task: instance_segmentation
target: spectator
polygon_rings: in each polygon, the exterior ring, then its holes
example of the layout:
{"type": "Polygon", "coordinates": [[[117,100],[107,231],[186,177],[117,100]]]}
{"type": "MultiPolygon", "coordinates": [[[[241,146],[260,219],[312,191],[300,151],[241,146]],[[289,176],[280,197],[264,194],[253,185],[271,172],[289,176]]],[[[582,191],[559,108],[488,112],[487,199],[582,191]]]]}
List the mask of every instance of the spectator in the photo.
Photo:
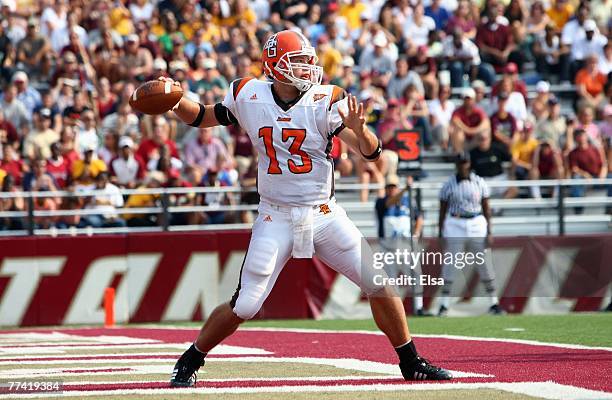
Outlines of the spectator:
{"type": "Polygon", "coordinates": [[[61,146],[60,142],[56,142],[50,145],[51,157],[47,160],[46,169],[47,173],[51,175],[57,185],[58,189],[65,189],[68,185],[70,181],[70,161],[62,156],[61,151],[61,146]]]}
{"type": "Polygon", "coordinates": [[[387,167],[387,174],[395,175],[397,173],[398,157],[398,148],[396,142],[396,130],[407,130],[412,128],[412,125],[409,121],[406,106],[401,105],[397,99],[392,99],[388,102],[386,111],[384,116],[379,123],[377,133],[380,138],[383,150],[381,155],[385,160],[387,167]]]}
{"type": "Polygon", "coordinates": [[[598,32],[595,20],[589,19],[583,23],[584,34],[580,35],[576,38],[574,38],[571,47],[571,57],[573,61],[573,71],[577,71],[584,66],[585,60],[589,55],[594,54],[599,58],[602,58],[604,53],[604,47],[608,42],[607,38],[598,32]]]}
{"type": "Polygon", "coordinates": [[[81,124],[78,132],[77,141],[79,145],[79,152],[84,153],[86,148],[94,148],[96,152],[100,147],[99,139],[99,135],[97,131],[97,128],[94,111],[90,109],[84,109],[80,116],[81,124]]]}
{"type": "Polygon", "coordinates": [[[99,158],[108,166],[113,159],[117,157],[119,150],[119,135],[115,132],[109,131],[104,135],[103,140],[104,142],[102,147],[99,148],[98,153],[99,158]]]}
{"type": "Polygon", "coordinates": [[[5,115],[4,110],[0,107],[0,147],[5,145],[14,147],[19,146],[20,142],[20,137],[17,131],[11,122],[5,119],[5,115]]]}
{"type": "Polygon", "coordinates": [[[220,155],[227,160],[229,165],[231,158],[225,146],[221,140],[212,135],[212,128],[201,128],[198,137],[196,138],[186,145],[185,150],[185,161],[189,166],[200,169],[203,174],[212,169],[216,169],[216,165],[217,159],[220,155]]]}
{"type": "Polygon", "coordinates": [[[508,95],[506,106],[506,111],[513,116],[517,123],[517,127],[521,129],[528,116],[525,97],[517,90],[517,86],[513,84],[512,78],[508,75],[504,75],[499,85],[492,92],[495,97],[492,107],[497,110],[497,104],[495,104],[499,93],[504,92],[508,95]]]}
{"type": "Polygon", "coordinates": [[[530,115],[534,118],[536,123],[547,117],[548,109],[547,103],[550,96],[550,86],[548,82],[544,81],[539,81],[536,85],[536,97],[532,100],[531,105],[531,111],[530,115]]]}
{"type": "MultiPolygon", "coordinates": [[[[15,194],[11,197],[0,198],[0,212],[22,212],[26,210],[26,205],[24,199],[16,193],[20,190],[15,183],[15,178],[11,175],[7,175],[2,178],[3,170],[0,168],[0,184],[2,193],[13,193],[15,194]]],[[[9,230],[19,230],[24,228],[23,219],[20,217],[0,217],[0,231],[9,230]]]]}
{"type": "Polygon", "coordinates": [[[77,210],[81,210],[83,207],[83,202],[82,197],[74,196],[68,196],[64,197],[61,205],[61,210],[66,211],[71,211],[75,213],[72,215],[64,215],[59,217],[56,221],[56,228],[61,229],[65,229],[73,227],[78,227],[81,222],[81,215],[76,213],[77,210]]]}
{"type": "Polygon", "coordinates": [[[113,182],[121,187],[125,187],[131,189],[137,187],[140,182],[144,179],[146,168],[144,162],[139,156],[134,153],[134,141],[128,136],[122,136],[119,141],[120,154],[109,163],[110,172],[113,182]]]}
{"type": "Polygon", "coordinates": [[[581,39],[585,37],[585,33],[584,24],[589,17],[590,11],[588,3],[581,3],[576,11],[576,15],[574,19],[569,20],[562,26],[561,33],[561,43],[571,49],[572,45],[576,40],[581,39]]]}
{"type": "Polygon", "coordinates": [[[487,14],[477,29],[476,42],[480,50],[481,60],[494,66],[497,71],[501,71],[508,62],[514,62],[517,66],[519,72],[522,68],[523,58],[517,49],[513,39],[511,29],[502,20],[496,0],[492,0],[488,4],[487,14]]]}
{"type": "Polygon", "coordinates": [[[558,31],[562,30],[569,19],[573,16],[574,12],[574,7],[566,0],[554,0],[553,6],[549,8],[546,12],[548,16],[551,20],[558,31]]]}
{"type": "Polygon", "coordinates": [[[318,40],[318,52],[320,59],[320,63],[323,68],[324,74],[324,79],[329,77],[333,77],[337,75],[340,67],[343,60],[343,55],[336,49],[330,46],[329,39],[327,35],[321,35],[318,40]]]}
{"type": "Polygon", "coordinates": [[[476,92],[471,88],[466,88],[463,92],[463,104],[455,110],[452,116],[449,133],[451,143],[453,152],[458,153],[464,151],[464,148],[473,148],[475,145],[474,140],[481,132],[490,130],[490,122],[486,114],[480,107],[475,104],[476,92]]]}
{"type": "MultiPolygon", "coordinates": [[[[125,205],[126,208],[136,208],[157,207],[160,198],[159,194],[153,194],[145,193],[146,189],[159,189],[165,181],[165,177],[163,173],[158,171],[152,171],[147,174],[143,185],[139,187],[137,192],[130,195],[125,205]]],[[[123,214],[128,226],[132,227],[147,226],[155,226],[159,224],[159,216],[156,214],[142,214],[123,214]]]]}
{"type": "Polygon", "coordinates": [[[601,134],[598,126],[593,122],[594,118],[594,109],[588,106],[584,106],[584,107],[580,109],[578,116],[578,123],[576,127],[577,128],[585,131],[589,140],[596,146],[602,147],[603,144],[601,134]]]}
{"type": "Polygon", "coordinates": [[[552,96],[548,100],[547,104],[548,110],[546,118],[537,122],[535,128],[535,136],[539,141],[548,143],[556,149],[563,149],[566,145],[566,139],[565,134],[567,128],[565,118],[561,116],[561,107],[556,97],[552,96]]]}
{"type": "Polygon", "coordinates": [[[162,145],[159,150],[159,158],[151,158],[147,164],[147,170],[152,171],[161,171],[168,177],[174,172],[178,173],[182,170],[183,166],[183,162],[179,158],[173,157],[170,153],[169,147],[166,145],[162,145]]]}
{"type": "Polygon", "coordinates": [[[16,128],[21,137],[26,136],[30,122],[31,115],[29,115],[25,106],[17,97],[17,87],[13,84],[8,84],[0,101],[0,109],[2,109],[4,113],[4,117],[16,128]]]}
{"type": "Polygon", "coordinates": [[[61,152],[62,156],[68,160],[71,167],[74,162],[80,158],[80,153],[76,151],[76,140],[75,129],[71,126],[64,126],[60,134],[60,138],[61,152]]]}
{"type": "Polygon", "coordinates": [[[404,114],[409,117],[412,125],[416,128],[420,129],[423,143],[426,149],[428,149],[434,144],[431,135],[431,127],[429,121],[429,112],[427,104],[424,97],[419,93],[414,85],[410,84],[406,87],[402,101],[403,99],[404,114]]]}
{"type": "Polygon", "coordinates": [[[224,77],[219,72],[216,67],[216,62],[211,58],[207,58],[201,61],[201,65],[204,73],[201,79],[193,83],[192,90],[193,91],[200,94],[207,91],[212,91],[217,101],[220,101],[225,94],[228,83],[224,77]]]}
{"type": "Polygon", "coordinates": [[[158,115],[153,121],[153,138],[149,139],[143,139],[136,153],[147,163],[152,159],[159,159],[160,150],[163,145],[167,145],[171,156],[178,159],[180,158],[175,143],[169,137],[169,125],[166,119],[158,115]]]}
{"type": "Polygon", "coordinates": [[[534,43],[533,50],[535,58],[537,72],[543,75],[544,78],[550,80],[553,75],[560,77],[561,81],[565,81],[569,80],[569,63],[568,50],[566,46],[562,46],[559,36],[553,24],[547,24],[545,30],[545,34],[537,38],[534,43]]]}
{"type": "Polygon", "coordinates": [[[62,28],[58,28],[54,30],[50,37],[51,47],[55,53],[59,53],[63,48],[69,44],[69,37],[72,33],[77,35],[81,43],[87,44],[88,37],[85,29],[79,25],[79,16],[77,11],[73,10],[67,13],[66,26],[62,28]]]}
{"type": "Polygon", "coordinates": [[[604,88],[608,80],[606,76],[599,71],[598,66],[598,60],[597,55],[592,54],[586,57],[584,68],[578,71],[576,78],[576,83],[578,95],[579,96],[578,105],[580,107],[584,105],[596,108],[602,107],[606,101],[604,94],[604,88]]]}
{"type": "Polygon", "coordinates": [[[531,3],[530,10],[527,16],[526,23],[526,31],[528,43],[535,43],[539,39],[543,38],[545,34],[544,33],[547,27],[551,26],[554,32],[556,29],[545,11],[543,2],[541,0],[537,0],[531,3]]]}
{"type": "Polygon", "coordinates": [[[462,28],[455,28],[451,35],[445,38],[443,42],[443,56],[449,67],[452,87],[462,87],[464,84],[464,75],[467,75],[470,80],[477,77],[485,81],[490,87],[494,82],[495,72],[489,64],[483,63],[481,61],[478,47],[464,35],[462,28]]]}
{"type": "MultiPolygon", "coordinates": [[[[357,76],[354,72],[354,59],[350,56],[344,56],[342,63],[342,69],[339,75],[333,79],[332,79],[330,83],[343,88],[349,93],[353,94],[357,94],[359,90],[359,82],[357,76]]],[[[390,98],[391,96],[390,92],[392,86],[398,84],[398,82],[394,82],[394,77],[392,77],[387,88],[390,98]]]]}
{"type": "Polygon", "coordinates": [[[47,163],[45,159],[38,158],[31,161],[32,168],[31,172],[28,172],[24,175],[22,184],[24,191],[29,191],[50,190],[54,191],[57,189],[57,185],[52,175],[47,172],[47,163]]]}
{"type": "Polygon", "coordinates": [[[413,15],[405,20],[403,27],[404,39],[406,42],[406,53],[410,55],[417,53],[420,46],[427,46],[430,32],[436,30],[436,24],[433,18],[426,15],[422,2],[418,2],[413,6],[413,15]]]}
{"type": "Polygon", "coordinates": [[[117,111],[106,116],[102,122],[101,131],[103,135],[110,131],[117,132],[121,137],[135,131],[139,131],[139,120],[137,116],[133,111],[128,102],[120,102],[117,107],[117,111]]]}
{"type": "Polygon", "coordinates": [[[33,129],[24,140],[24,148],[23,153],[26,158],[33,159],[39,157],[46,159],[51,156],[50,145],[59,140],[59,136],[57,132],[51,129],[52,119],[51,109],[40,109],[40,112],[34,116],[34,127],[33,129]]]}
{"type": "Polygon", "coordinates": [[[533,136],[533,126],[530,124],[526,124],[512,144],[510,151],[512,156],[512,174],[515,179],[520,180],[527,180],[536,176],[537,165],[534,165],[534,154],[540,143],[533,136]]]}
{"type": "Polygon", "coordinates": [[[509,93],[516,92],[520,93],[523,97],[524,102],[527,102],[528,98],[527,93],[527,88],[524,81],[520,77],[518,73],[518,66],[514,63],[510,62],[504,67],[503,72],[502,78],[492,87],[492,96],[497,96],[499,91],[505,91],[509,93]],[[505,84],[506,86],[502,88],[505,84]]]}
{"type": "Polygon", "coordinates": [[[83,159],[79,159],[73,162],[71,174],[73,180],[78,187],[93,185],[97,176],[102,172],[107,171],[107,166],[102,160],[98,159],[95,153],[95,148],[92,146],[85,149],[83,159]]]}
{"type": "Polygon", "coordinates": [[[612,104],[607,104],[604,109],[603,116],[603,121],[599,124],[599,128],[601,133],[602,139],[605,141],[612,137],[612,104]]]}
{"type": "Polygon", "coordinates": [[[439,89],[438,98],[431,100],[428,104],[430,115],[430,125],[432,128],[432,138],[434,143],[439,143],[445,152],[448,148],[449,136],[448,132],[452,116],[455,110],[455,104],[450,100],[451,90],[450,86],[441,84],[439,89]]]}
{"type": "Polygon", "coordinates": [[[44,54],[51,50],[50,45],[46,37],[40,35],[38,31],[40,25],[38,20],[33,17],[29,17],[27,24],[26,36],[21,40],[17,46],[17,62],[22,65],[27,72],[36,70],[44,54]]]}
{"type": "Polygon", "coordinates": [[[64,118],[68,120],[68,121],[63,122],[69,125],[77,125],[82,116],[82,114],[91,109],[88,104],[87,93],[81,90],[75,90],[73,98],[73,104],[68,106],[64,109],[63,114],[64,118]]]}
{"type": "MultiPolygon", "coordinates": [[[[509,180],[509,176],[504,169],[503,163],[512,161],[508,148],[501,143],[493,140],[490,132],[482,131],[477,138],[477,146],[470,151],[471,166],[474,172],[483,178],[488,182],[503,181],[509,180]]],[[[501,187],[491,187],[491,196],[503,196],[507,189],[501,187]]]]}
{"type": "Polygon", "coordinates": [[[44,8],[39,22],[40,24],[40,30],[42,35],[47,38],[51,37],[55,30],[59,30],[66,27],[67,23],[66,2],[65,0],[55,0],[50,2],[50,6],[44,8]]]}
{"type": "MultiPolygon", "coordinates": [[[[59,209],[57,199],[53,197],[53,193],[55,190],[46,186],[35,189],[40,193],[41,196],[34,198],[34,210],[53,213],[59,209]]],[[[48,229],[55,226],[55,224],[59,217],[50,215],[48,216],[38,216],[34,217],[34,227],[37,229],[48,229]]]]}
{"type": "MultiPolygon", "coordinates": [[[[544,179],[562,179],[564,176],[563,165],[560,153],[556,147],[553,147],[549,142],[543,142],[535,149],[534,154],[533,165],[531,179],[537,180],[544,179]]],[[[540,186],[534,186],[530,188],[533,197],[538,199],[542,197],[540,186]]],[[[555,197],[556,187],[551,196],[555,197]]]]}
{"type": "Polygon", "coordinates": [[[510,26],[514,41],[519,49],[524,48],[524,44],[526,33],[526,23],[527,11],[522,0],[511,0],[505,9],[504,16],[508,21],[510,26]]]}
{"type": "MultiPolygon", "coordinates": [[[[56,88],[58,86],[66,84],[72,87],[75,91],[79,91],[83,89],[87,81],[87,74],[84,66],[80,65],[77,57],[73,51],[68,50],[63,53],[60,61],[61,61],[52,76],[51,81],[51,85],[56,88]]],[[[81,57],[84,63],[89,61],[86,54],[84,59],[82,55],[81,57]]],[[[79,51],[85,54],[85,50],[79,45],[79,51]]],[[[89,64],[86,64],[89,68],[89,64]]]]}
{"type": "Polygon", "coordinates": [[[491,130],[493,138],[498,142],[504,145],[508,150],[511,147],[516,133],[518,129],[517,122],[513,115],[509,113],[506,107],[508,102],[509,94],[506,92],[500,92],[498,95],[498,110],[490,117],[491,125],[491,130]]]}
{"type": "MultiPolygon", "coordinates": [[[[584,179],[588,181],[593,179],[606,177],[607,171],[606,159],[604,158],[602,149],[595,146],[589,142],[588,136],[584,130],[577,129],[574,135],[576,146],[568,155],[568,174],[573,179],[584,179]]],[[[588,186],[577,185],[570,188],[571,197],[583,197],[588,186]]],[[[582,208],[575,208],[578,214],[582,213],[582,208]]]]}
{"type": "Polygon", "coordinates": [[[430,5],[425,8],[425,15],[433,19],[435,23],[436,30],[443,31],[446,27],[447,24],[450,17],[450,14],[446,8],[441,4],[441,0],[433,0],[430,5]]]}
{"type": "Polygon", "coordinates": [[[608,41],[604,48],[604,52],[603,56],[599,58],[599,62],[598,67],[599,69],[604,75],[609,76],[612,71],[612,41],[608,41]]]}
{"type": "Polygon", "coordinates": [[[468,0],[459,0],[458,5],[454,13],[450,18],[446,27],[446,32],[450,35],[458,28],[462,30],[466,38],[471,40],[475,39],[477,31],[477,24],[473,17],[471,8],[471,2],[468,0]]]}
{"type": "Polygon", "coordinates": [[[135,2],[131,2],[129,8],[133,21],[137,23],[142,21],[145,22],[151,21],[155,8],[153,4],[147,0],[136,0],[135,2]]]}
{"type": "Polygon", "coordinates": [[[58,134],[61,132],[63,123],[61,113],[56,103],[55,96],[54,92],[48,88],[44,90],[40,91],[41,95],[41,104],[34,109],[34,113],[40,113],[40,109],[46,108],[51,111],[52,127],[58,134]]]}
{"type": "Polygon", "coordinates": [[[21,101],[25,106],[27,111],[31,114],[37,106],[41,105],[41,97],[40,93],[29,85],[28,77],[26,73],[22,71],[17,71],[12,77],[12,81],[15,85],[17,89],[17,99],[21,101]]]}
{"type": "Polygon", "coordinates": [[[141,82],[151,75],[153,68],[153,56],[147,48],[140,46],[138,34],[131,34],[126,37],[123,56],[120,59],[120,64],[123,68],[122,73],[123,77],[128,80],[135,79],[141,82]]]}
{"type": "Polygon", "coordinates": [[[109,182],[108,172],[102,170],[95,178],[95,184],[91,189],[102,192],[101,194],[97,193],[86,200],[85,209],[96,210],[99,214],[88,215],[82,216],[78,227],[84,227],[91,226],[95,228],[104,227],[122,227],[126,226],[126,221],[117,216],[117,208],[122,208],[125,203],[118,187],[109,182]]]}
{"type": "MultiPolygon", "coordinates": [[[[113,84],[118,82],[121,78],[120,63],[120,59],[122,55],[122,51],[121,44],[119,44],[113,39],[113,31],[105,30],[102,34],[101,39],[99,43],[93,42],[95,45],[92,51],[92,65],[99,77],[106,77],[113,84]]],[[[92,39],[90,34],[89,46],[92,46],[92,39]]],[[[122,43],[120,36],[118,39],[120,43],[122,43]]]]}
{"type": "Polygon", "coordinates": [[[2,148],[2,159],[0,162],[0,170],[14,178],[14,184],[18,186],[21,185],[23,173],[26,169],[22,160],[20,159],[13,146],[8,145],[4,145],[2,148]]]}
{"type": "Polygon", "coordinates": [[[438,90],[437,68],[437,64],[435,59],[427,54],[429,50],[427,46],[423,45],[418,48],[415,56],[409,58],[409,62],[410,70],[417,72],[421,78],[425,91],[425,97],[430,100],[438,90]]]}
{"type": "Polygon", "coordinates": [[[359,63],[361,70],[369,72],[374,75],[373,83],[378,84],[382,87],[386,87],[391,77],[393,70],[393,61],[387,48],[389,43],[383,32],[379,31],[374,37],[372,42],[372,46],[367,46],[363,51],[360,58],[359,63]]]}
{"type": "Polygon", "coordinates": [[[390,80],[387,89],[387,94],[390,99],[400,99],[402,96],[406,88],[409,84],[413,84],[421,95],[425,94],[423,85],[420,77],[418,73],[409,69],[407,57],[401,56],[397,59],[396,64],[395,72],[390,80]]]}
{"type": "Polygon", "coordinates": [[[115,109],[117,105],[117,95],[111,91],[111,86],[109,80],[105,77],[99,78],[97,95],[96,102],[97,114],[99,119],[102,120],[108,115],[112,113],[115,109]]]}

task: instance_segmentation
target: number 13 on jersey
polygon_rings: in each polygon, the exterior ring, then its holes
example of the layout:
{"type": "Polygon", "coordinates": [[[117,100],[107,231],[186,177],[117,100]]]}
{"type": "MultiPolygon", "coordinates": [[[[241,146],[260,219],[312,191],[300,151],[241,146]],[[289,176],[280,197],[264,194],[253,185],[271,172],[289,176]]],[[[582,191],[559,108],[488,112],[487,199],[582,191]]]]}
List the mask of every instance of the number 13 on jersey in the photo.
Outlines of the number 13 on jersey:
{"type": "MultiPolygon", "coordinates": [[[[301,164],[296,163],[293,159],[289,159],[287,163],[289,171],[295,174],[300,174],[309,173],[312,169],[312,161],[309,155],[301,148],[306,136],[306,129],[282,128],[282,142],[285,143],[291,138],[293,138],[288,150],[291,155],[298,155],[301,160],[301,164]]],[[[270,161],[268,169],[268,174],[282,174],[273,141],[273,129],[270,125],[259,129],[258,137],[263,139],[267,155],[270,161]]]]}

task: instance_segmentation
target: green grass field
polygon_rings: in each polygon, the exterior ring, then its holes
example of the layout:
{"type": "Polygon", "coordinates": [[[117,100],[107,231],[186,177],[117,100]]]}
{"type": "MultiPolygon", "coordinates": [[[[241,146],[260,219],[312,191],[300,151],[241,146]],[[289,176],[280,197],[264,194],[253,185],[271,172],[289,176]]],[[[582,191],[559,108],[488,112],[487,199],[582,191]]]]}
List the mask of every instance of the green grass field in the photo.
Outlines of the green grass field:
{"type": "MultiPolygon", "coordinates": [[[[612,313],[578,313],[565,315],[517,315],[439,318],[431,317],[409,318],[409,325],[412,332],[416,334],[447,334],[471,336],[505,338],[534,340],[546,342],[564,343],[612,347],[612,313]],[[506,330],[515,328],[524,329],[524,331],[506,330]]],[[[261,320],[245,322],[244,327],[268,327],[301,328],[337,330],[377,330],[374,320],[261,320]]]]}

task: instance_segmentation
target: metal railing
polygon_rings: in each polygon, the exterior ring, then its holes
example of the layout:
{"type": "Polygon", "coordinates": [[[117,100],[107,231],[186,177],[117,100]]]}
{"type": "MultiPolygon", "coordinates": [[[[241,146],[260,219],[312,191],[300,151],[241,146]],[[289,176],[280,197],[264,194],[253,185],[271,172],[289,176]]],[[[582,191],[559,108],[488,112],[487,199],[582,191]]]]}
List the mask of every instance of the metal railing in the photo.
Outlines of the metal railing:
{"type": "MultiPolygon", "coordinates": [[[[238,194],[256,191],[253,187],[198,187],[194,188],[126,189],[119,190],[123,196],[136,195],[153,195],[159,198],[158,206],[150,207],[130,207],[116,208],[115,215],[137,214],[147,215],[154,214],[161,216],[159,226],[141,227],[130,227],[78,228],[74,227],[37,229],[35,225],[35,218],[100,215],[100,210],[88,208],[65,210],[35,210],[34,200],[42,198],[110,196],[105,190],[42,192],[0,192],[0,199],[22,197],[27,205],[26,210],[20,211],[0,211],[0,218],[23,218],[25,229],[19,230],[0,230],[0,236],[31,235],[65,235],[113,233],[211,230],[249,229],[252,224],[242,223],[195,225],[171,225],[169,215],[179,213],[256,211],[258,206],[254,204],[218,205],[193,205],[179,206],[170,204],[170,195],[192,195],[212,193],[225,193],[238,194]]],[[[587,186],[606,187],[612,184],[612,179],[575,180],[569,179],[559,180],[515,181],[502,181],[488,182],[488,186],[501,188],[520,187],[528,188],[534,186],[556,188],[557,198],[542,198],[492,199],[490,203],[492,208],[505,209],[524,209],[543,208],[556,210],[556,215],[520,217],[500,217],[504,222],[517,224],[535,222],[539,218],[548,223],[557,222],[559,235],[564,235],[566,231],[566,222],[596,222],[612,222],[611,215],[577,215],[567,216],[567,208],[572,207],[612,206],[612,197],[603,196],[585,197],[568,197],[567,188],[574,186],[587,186]]],[[[409,190],[414,197],[420,210],[438,211],[439,203],[436,199],[423,199],[423,191],[439,190],[444,182],[415,182],[409,190]]],[[[338,183],[335,187],[336,192],[356,192],[366,188],[374,191],[383,187],[379,184],[338,183]]],[[[373,210],[371,203],[360,203],[356,201],[343,203],[347,212],[373,210]]],[[[364,221],[356,221],[357,226],[364,225],[364,221]]],[[[425,225],[436,224],[433,219],[425,225]]]]}

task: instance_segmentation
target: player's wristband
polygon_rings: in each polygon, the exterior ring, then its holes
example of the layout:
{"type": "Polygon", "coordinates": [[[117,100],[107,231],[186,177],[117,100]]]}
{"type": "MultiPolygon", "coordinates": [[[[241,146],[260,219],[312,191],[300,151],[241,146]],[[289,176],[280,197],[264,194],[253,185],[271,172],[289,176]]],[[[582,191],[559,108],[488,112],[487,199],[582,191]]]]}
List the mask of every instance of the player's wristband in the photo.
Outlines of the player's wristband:
{"type": "Polygon", "coordinates": [[[369,155],[365,155],[362,151],[361,153],[364,158],[368,160],[375,160],[379,157],[382,152],[382,149],[380,141],[379,140],[377,147],[373,153],[369,155]]]}
{"type": "Polygon", "coordinates": [[[190,124],[189,123],[190,126],[198,128],[200,125],[204,117],[206,109],[205,110],[205,106],[200,103],[199,104],[199,112],[195,120],[190,124]]]}

